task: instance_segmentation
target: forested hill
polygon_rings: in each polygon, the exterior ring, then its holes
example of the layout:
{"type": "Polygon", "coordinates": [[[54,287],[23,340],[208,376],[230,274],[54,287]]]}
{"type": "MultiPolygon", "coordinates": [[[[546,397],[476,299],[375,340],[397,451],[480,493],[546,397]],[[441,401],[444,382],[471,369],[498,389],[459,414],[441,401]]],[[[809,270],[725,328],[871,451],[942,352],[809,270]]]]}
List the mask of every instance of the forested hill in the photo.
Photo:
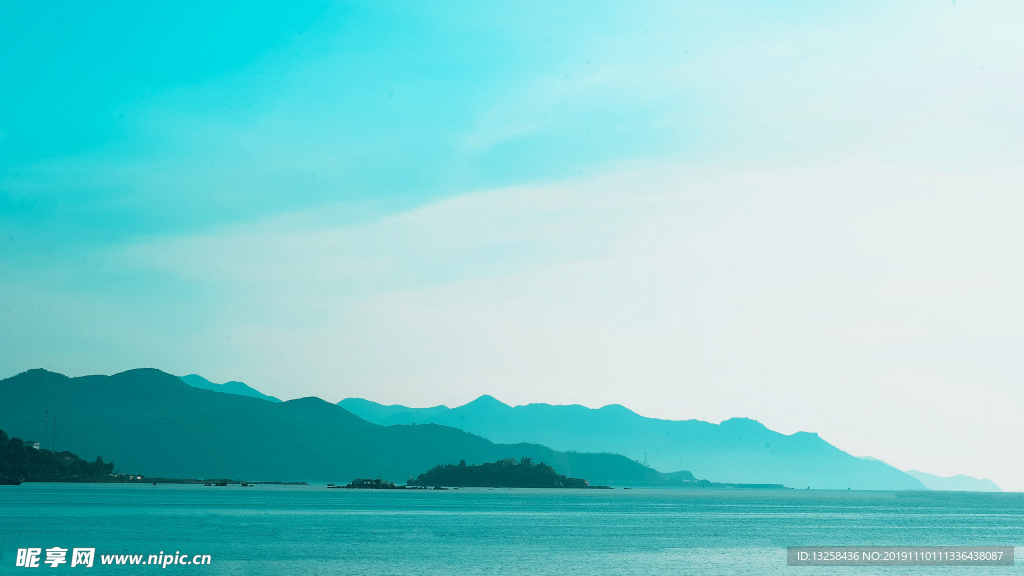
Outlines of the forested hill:
{"type": "Polygon", "coordinates": [[[105,462],[101,456],[90,463],[67,451],[57,452],[31,446],[20,438],[10,438],[5,431],[0,430],[0,478],[33,481],[111,481],[115,464],[105,462]]]}

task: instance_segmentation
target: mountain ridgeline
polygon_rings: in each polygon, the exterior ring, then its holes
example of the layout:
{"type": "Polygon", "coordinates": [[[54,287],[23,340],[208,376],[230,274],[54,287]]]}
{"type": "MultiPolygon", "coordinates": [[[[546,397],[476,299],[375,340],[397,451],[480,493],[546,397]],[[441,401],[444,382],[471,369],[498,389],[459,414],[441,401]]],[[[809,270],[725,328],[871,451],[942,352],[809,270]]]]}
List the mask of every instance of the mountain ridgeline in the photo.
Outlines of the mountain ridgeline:
{"type": "Polygon", "coordinates": [[[645,486],[696,485],[690,473],[663,474],[620,455],[605,453],[568,453],[529,443],[498,444],[461,430],[436,424],[383,426],[369,422],[340,407],[315,397],[277,403],[253,397],[221,393],[190,386],[175,376],[153,369],[132,370],[109,376],[70,377],[38,368],[0,381],[0,426],[11,435],[29,438],[43,430],[43,415],[47,412],[59,420],[56,440],[60,448],[87,457],[103,456],[118,463],[118,472],[143,474],[150,477],[224,478],[289,481],[334,481],[379,476],[402,482],[440,463],[483,463],[525,457],[548,464],[562,474],[601,484],[645,486]]]}
{"type": "Polygon", "coordinates": [[[235,381],[231,381],[221,384],[212,382],[201,376],[194,374],[178,377],[191,387],[218,392],[258,398],[274,402],[281,402],[278,398],[264,394],[242,382],[235,381]]]}
{"type": "Polygon", "coordinates": [[[753,419],[735,418],[716,424],[696,420],[676,421],[643,417],[618,404],[592,409],[578,405],[533,404],[511,407],[487,395],[460,407],[411,408],[399,405],[386,406],[355,397],[338,403],[355,414],[380,425],[438,424],[454,427],[500,442],[532,442],[567,451],[619,453],[664,472],[685,469],[697,477],[723,483],[776,483],[796,488],[922,490],[927,489],[917,478],[879,461],[855,457],[826,442],[816,434],[803,432],[787,435],[772,431],[753,419]]]}
{"type": "Polygon", "coordinates": [[[541,404],[511,407],[487,395],[460,407],[413,408],[350,398],[334,405],[314,397],[283,402],[236,381],[218,385],[196,375],[176,377],[154,369],[137,369],[110,376],[69,377],[44,370],[32,370],[0,381],[0,427],[26,439],[38,432],[42,413],[58,416],[60,447],[89,457],[102,455],[118,461],[118,471],[152,476],[294,481],[344,480],[350,477],[383,476],[402,482],[435,465],[465,461],[471,465],[524,457],[547,463],[567,477],[585,478],[595,484],[645,486],[725,487],[758,484],[827,489],[940,490],[999,491],[991,481],[962,476],[944,478],[916,471],[904,473],[881,461],[851,456],[812,433],[779,434],[751,419],[735,418],[716,424],[696,420],[676,421],[645,418],[617,404],[599,409],[541,404]]]}
{"type": "Polygon", "coordinates": [[[943,477],[914,470],[909,470],[907,473],[921,481],[929,490],[946,491],[998,492],[1003,490],[991,480],[987,479],[981,479],[963,475],[957,475],[949,477],[943,477]]]}

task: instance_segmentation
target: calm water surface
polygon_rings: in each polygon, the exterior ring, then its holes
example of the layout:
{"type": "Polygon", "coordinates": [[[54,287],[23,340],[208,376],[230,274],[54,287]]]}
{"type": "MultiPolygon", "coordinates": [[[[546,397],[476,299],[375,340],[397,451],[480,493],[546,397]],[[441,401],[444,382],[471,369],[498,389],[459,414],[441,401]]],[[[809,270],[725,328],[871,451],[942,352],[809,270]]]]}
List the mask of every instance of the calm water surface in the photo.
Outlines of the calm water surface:
{"type": "Polygon", "coordinates": [[[1024,494],[810,491],[566,490],[351,491],[312,486],[209,487],[176,485],[87,485],[34,483],[0,488],[0,574],[195,574],[199,575],[426,574],[718,574],[795,575],[932,574],[953,575],[1024,574],[1024,494]],[[1014,567],[842,567],[833,569],[785,566],[786,545],[1014,545],[1019,562],[1014,567]],[[96,547],[95,567],[15,568],[17,548],[96,547]],[[175,552],[212,555],[210,566],[100,566],[99,554],[153,554],[175,552]]]}

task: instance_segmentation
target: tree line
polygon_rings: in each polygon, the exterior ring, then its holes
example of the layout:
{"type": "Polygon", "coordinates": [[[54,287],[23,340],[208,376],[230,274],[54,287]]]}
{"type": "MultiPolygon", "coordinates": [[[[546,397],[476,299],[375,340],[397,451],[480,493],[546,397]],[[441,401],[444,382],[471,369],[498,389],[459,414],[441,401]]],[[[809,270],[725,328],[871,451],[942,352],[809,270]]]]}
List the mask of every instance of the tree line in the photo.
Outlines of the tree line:
{"type": "Polygon", "coordinates": [[[111,481],[115,464],[104,462],[101,456],[93,462],[89,462],[68,451],[58,452],[34,448],[18,437],[10,438],[6,432],[0,429],[0,477],[30,481],[111,481]]]}
{"type": "Polygon", "coordinates": [[[514,458],[507,458],[497,462],[466,466],[464,459],[457,465],[439,465],[413,479],[409,484],[421,486],[494,487],[551,488],[588,488],[588,481],[558,474],[552,467],[544,463],[534,463],[531,458],[525,457],[517,462],[514,458]]]}

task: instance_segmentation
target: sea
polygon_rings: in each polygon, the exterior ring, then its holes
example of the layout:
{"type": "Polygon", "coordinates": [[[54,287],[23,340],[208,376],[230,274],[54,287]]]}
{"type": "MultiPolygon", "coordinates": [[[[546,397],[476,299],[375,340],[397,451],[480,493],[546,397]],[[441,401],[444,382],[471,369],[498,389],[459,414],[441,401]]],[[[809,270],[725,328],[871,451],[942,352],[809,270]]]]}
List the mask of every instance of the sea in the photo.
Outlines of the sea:
{"type": "Polygon", "coordinates": [[[252,487],[187,485],[26,483],[19,486],[0,486],[0,574],[231,575],[696,575],[953,575],[1024,574],[1024,493],[891,492],[787,490],[617,489],[610,490],[472,489],[433,491],[327,489],[325,485],[257,485],[252,487]],[[895,567],[868,566],[816,567],[787,565],[787,546],[873,546],[1017,546],[1015,566],[895,567]],[[38,567],[19,566],[19,550],[39,549],[38,567]],[[49,549],[66,550],[65,563],[45,564],[49,549]],[[78,566],[70,566],[75,547],[86,550],[78,566]],[[95,549],[92,567],[83,564],[89,549],[95,549]],[[113,563],[119,556],[126,564],[102,564],[104,556],[113,563]],[[141,564],[127,563],[137,555],[141,564]]]}

